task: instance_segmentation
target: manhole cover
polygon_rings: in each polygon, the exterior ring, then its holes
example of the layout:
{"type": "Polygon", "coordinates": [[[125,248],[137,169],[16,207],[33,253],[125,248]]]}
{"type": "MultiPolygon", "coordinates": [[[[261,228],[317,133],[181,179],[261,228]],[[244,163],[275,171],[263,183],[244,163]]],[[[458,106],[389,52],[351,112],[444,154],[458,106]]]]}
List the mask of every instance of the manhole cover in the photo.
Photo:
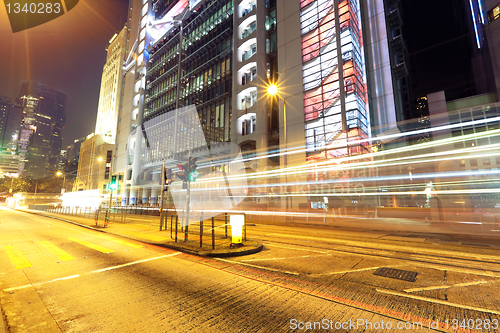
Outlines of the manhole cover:
{"type": "Polygon", "coordinates": [[[408,271],[396,269],[385,267],[380,267],[372,274],[380,276],[392,278],[406,281],[413,282],[416,280],[417,272],[408,271]]]}

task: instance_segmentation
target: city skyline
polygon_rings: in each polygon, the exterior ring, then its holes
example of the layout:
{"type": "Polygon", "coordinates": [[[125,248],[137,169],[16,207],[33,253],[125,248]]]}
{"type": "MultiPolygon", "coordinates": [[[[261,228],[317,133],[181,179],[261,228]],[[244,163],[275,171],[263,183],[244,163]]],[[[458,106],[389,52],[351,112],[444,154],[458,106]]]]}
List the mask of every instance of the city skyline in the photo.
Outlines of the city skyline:
{"type": "Polygon", "coordinates": [[[63,134],[63,147],[71,144],[76,139],[94,132],[98,106],[100,84],[103,67],[106,61],[106,49],[112,36],[123,28],[127,18],[128,0],[112,0],[106,1],[90,0],[80,2],[73,10],[53,21],[18,33],[13,34],[8,20],[5,6],[0,6],[0,17],[6,17],[0,21],[0,34],[2,38],[2,49],[7,51],[0,54],[0,72],[4,79],[0,81],[0,96],[8,96],[14,101],[19,93],[22,82],[33,81],[66,93],[68,97],[67,112],[67,121],[63,134]]]}
{"type": "MultiPolygon", "coordinates": [[[[9,331],[84,332],[273,332],[335,330],[350,331],[496,331],[500,324],[500,150],[500,0],[336,0],[78,0],[78,6],[52,22],[7,37],[0,60],[0,72],[8,78],[0,82],[0,136],[8,138],[0,143],[0,333],[4,325],[9,331]]],[[[18,22],[28,22],[30,6],[17,17],[18,22]]]]}
{"type": "MultiPolygon", "coordinates": [[[[63,147],[69,145],[76,139],[94,132],[99,99],[102,68],[106,62],[106,49],[112,36],[121,30],[126,22],[128,0],[113,0],[101,6],[93,0],[80,5],[64,16],[45,24],[13,35],[7,20],[0,22],[0,34],[6,36],[7,48],[12,50],[21,49],[20,56],[14,51],[0,56],[0,72],[7,73],[8,80],[0,82],[0,95],[9,97],[14,100],[18,96],[20,83],[31,80],[64,92],[68,95],[68,121],[63,132],[63,147]],[[71,49],[65,59],[58,59],[61,49],[71,49]],[[44,49],[43,44],[48,42],[61,46],[44,49]],[[87,28],[91,21],[96,25],[89,32],[87,28]],[[70,34],[75,34],[78,38],[71,38],[70,34]],[[41,54],[38,58],[30,54],[41,54]]],[[[437,50],[449,54],[457,45],[470,46],[473,39],[472,31],[457,41],[453,39],[466,28],[454,25],[450,26],[442,33],[432,33],[433,27],[416,28],[417,22],[411,20],[403,28],[403,32],[409,35],[409,51],[412,52],[410,60],[410,69],[417,78],[413,81],[416,94],[413,98],[414,103],[424,91],[431,92],[422,85],[426,82],[435,89],[454,90],[451,96],[457,96],[457,81],[450,81],[447,77],[443,78],[443,73],[453,72],[449,63],[436,61],[433,68],[438,70],[421,72],[422,64],[432,56],[427,53],[445,40],[445,44],[437,46],[437,50]],[[417,38],[422,35],[433,38],[417,38]]],[[[454,59],[454,65],[463,64],[465,69],[462,75],[464,90],[474,88],[470,72],[472,65],[465,60],[454,59]]],[[[437,7],[437,13],[418,12],[419,16],[424,13],[433,19],[445,10],[452,1],[446,0],[437,7]]],[[[468,16],[459,17],[455,14],[446,16],[444,20],[438,21],[441,27],[446,26],[446,21],[460,22],[468,16]]],[[[403,9],[414,11],[413,5],[406,1],[402,1],[403,9]]],[[[5,7],[0,7],[0,15],[6,15],[5,7]]],[[[403,12],[405,19],[413,17],[407,13],[403,12]]],[[[465,53],[472,53],[472,50],[464,50],[465,53]]],[[[458,5],[454,4],[454,13],[458,5]]]]}

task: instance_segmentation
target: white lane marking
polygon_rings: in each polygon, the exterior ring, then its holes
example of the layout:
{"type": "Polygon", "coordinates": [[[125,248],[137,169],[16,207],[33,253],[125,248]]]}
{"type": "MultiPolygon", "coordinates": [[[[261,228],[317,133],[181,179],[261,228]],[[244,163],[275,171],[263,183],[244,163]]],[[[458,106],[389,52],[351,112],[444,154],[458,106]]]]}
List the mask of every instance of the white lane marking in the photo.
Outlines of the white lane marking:
{"type": "Polygon", "coordinates": [[[183,253],[181,252],[174,253],[162,256],[145,259],[124,264],[110,267],[98,270],[95,270],[82,275],[78,274],[60,278],[58,278],[48,281],[36,283],[29,284],[21,286],[8,288],[3,290],[5,292],[15,291],[31,287],[35,287],[43,285],[54,282],[72,279],[91,274],[98,273],[115,269],[132,265],[150,261],[160,259],[177,255],[183,253]]]}
{"type": "Polygon", "coordinates": [[[102,269],[96,270],[89,272],[89,274],[98,273],[106,271],[114,270],[115,269],[124,267],[132,265],[150,261],[160,259],[177,255],[181,254],[181,252],[177,252],[175,253],[166,255],[152,258],[140,260],[124,264],[120,265],[118,265],[102,269]]]}
{"type": "Polygon", "coordinates": [[[476,311],[487,313],[491,313],[493,314],[500,315],[500,312],[498,311],[477,307],[469,306],[450,302],[433,298],[411,295],[399,292],[389,290],[381,289],[376,289],[377,292],[408,298],[425,301],[432,303],[444,305],[458,308],[476,311]]]}
{"type": "Polygon", "coordinates": [[[58,281],[67,280],[77,278],[81,276],[77,274],[75,275],[70,276],[59,278],[58,278],[48,281],[30,284],[25,285],[21,286],[4,289],[5,292],[8,292],[23,289],[28,288],[33,286],[34,287],[50,283],[58,281]]]}
{"type": "Polygon", "coordinates": [[[239,262],[229,260],[218,258],[214,258],[214,259],[225,262],[229,263],[242,265],[252,267],[270,271],[283,273],[292,275],[296,275],[297,276],[301,274],[299,273],[293,272],[270,268],[261,266],[255,265],[239,262]]]}
{"type": "MultiPolygon", "coordinates": [[[[378,266],[376,267],[371,267],[359,269],[342,271],[330,272],[328,273],[312,274],[307,275],[313,277],[318,276],[330,275],[343,274],[357,272],[367,271],[371,270],[375,270],[379,268],[378,266]]],[[[393,267],[392,265],[391,267],[393,267]]]]}
{"type": "Polygon", "coordinates": [[[408,293],[416,292],[421,291],[435,290],[442,289],[448,289],[454,287],[462,287],[478,285],[480,284],[493,283],[500,281],[500,280],[491,280],[489,281],[479,281],[462,283],[450,285],[434,286],[425,287],[419,288],[415,288],[405,289],[404,291],[408,293]]]}

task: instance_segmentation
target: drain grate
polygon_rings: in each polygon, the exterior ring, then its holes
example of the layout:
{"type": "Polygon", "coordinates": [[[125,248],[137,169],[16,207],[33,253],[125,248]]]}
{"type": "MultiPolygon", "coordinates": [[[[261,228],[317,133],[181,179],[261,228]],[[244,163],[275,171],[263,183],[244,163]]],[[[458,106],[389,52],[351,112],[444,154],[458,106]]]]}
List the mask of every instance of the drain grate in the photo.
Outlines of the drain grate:
{"type": "Polygon", "coordinates": [[[372,274],[380,276],[392,278],[406,281],[413,282],[416,280],[417,272],[408,271],[396,269],[385,267],[380,267],[372,274]]]}

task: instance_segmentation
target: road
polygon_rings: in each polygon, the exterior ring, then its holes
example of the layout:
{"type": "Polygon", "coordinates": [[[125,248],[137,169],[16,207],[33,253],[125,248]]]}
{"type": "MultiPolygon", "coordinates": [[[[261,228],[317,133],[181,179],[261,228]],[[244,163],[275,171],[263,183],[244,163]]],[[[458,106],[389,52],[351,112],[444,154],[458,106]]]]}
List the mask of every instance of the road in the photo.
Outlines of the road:
{"type": "Polygon", "coordinates": [[[10,332],[263,332],[312,331],[334,331],[337,326],[342,332],[401,331],[412,332],[476,332],[497,331],[500,317],[499,280],[500,276],[500,248],[495,240],[428,234],[392,234],[388,232],[321,227],[262,225],[248,226],[249,237],[260,240],[266,245],[262,252],[250,256],[222,259],[198,257],[116,236],[94,231],[48,218],[10,210],[0,210],[0,299],[10,332]],[[414,282],[373,275],[379,267],[387,267],[418,273],[414,282]]]}

